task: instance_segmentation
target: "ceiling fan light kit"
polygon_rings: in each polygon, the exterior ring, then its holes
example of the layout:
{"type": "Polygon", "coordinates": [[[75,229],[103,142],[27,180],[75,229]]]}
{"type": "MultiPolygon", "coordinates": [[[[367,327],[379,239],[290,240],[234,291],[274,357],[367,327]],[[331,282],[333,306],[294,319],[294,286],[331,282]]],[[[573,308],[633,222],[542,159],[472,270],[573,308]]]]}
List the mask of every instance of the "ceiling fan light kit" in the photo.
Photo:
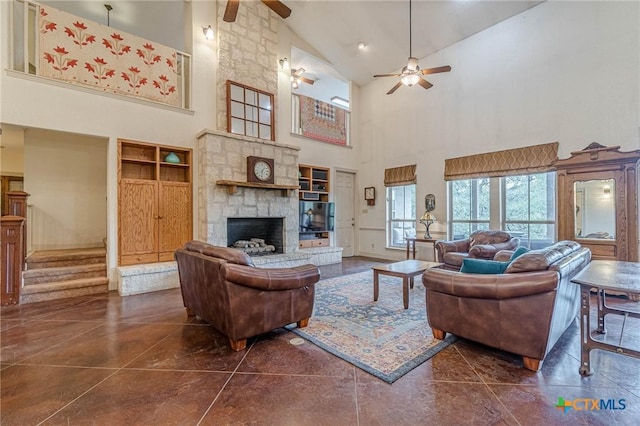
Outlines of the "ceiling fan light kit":
{"type": "Polygon", "coordinates": [[[400,77],[400,81],[387,92],[387,96],[393,93],[401,86],[404,85],[408,87],[413,87],[416,83],[425,89],[431,88],[434,85],[422,78],[422,75],[445,72],[449,72],[452,68],[449,66],[444,66],[426,69],[421,70],[418,64],[418,59],[412,56],[412,5],[411,0],[409,0],[409,56],[407,65],[403,67],[400,73],[384,74],[378,74],[373,77],[400,77]]]}

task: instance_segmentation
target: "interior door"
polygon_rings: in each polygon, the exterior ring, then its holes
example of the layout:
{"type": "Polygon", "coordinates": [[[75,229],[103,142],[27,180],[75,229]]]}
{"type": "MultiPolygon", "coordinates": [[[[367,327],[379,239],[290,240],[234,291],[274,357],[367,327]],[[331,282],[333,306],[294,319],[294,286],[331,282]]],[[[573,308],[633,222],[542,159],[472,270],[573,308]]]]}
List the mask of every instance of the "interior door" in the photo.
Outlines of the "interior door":
{"type": "Polygon", "coordinates": [[[342,257],[349,257],[354,256],[355,237],[354,233],[355,225],[355,213],[354,209],[355,193],[355,173],[338,171],[336,173],[335,197],[336,207],[336,245],[343,248],[342,257]]]}

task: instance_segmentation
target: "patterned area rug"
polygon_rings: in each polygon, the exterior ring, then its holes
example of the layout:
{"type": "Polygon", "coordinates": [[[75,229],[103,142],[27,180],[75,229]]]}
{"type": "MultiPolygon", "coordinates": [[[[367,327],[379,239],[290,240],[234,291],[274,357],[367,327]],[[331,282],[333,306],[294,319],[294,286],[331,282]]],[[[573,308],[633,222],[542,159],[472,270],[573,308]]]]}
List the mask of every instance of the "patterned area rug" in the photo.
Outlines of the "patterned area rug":
{"type": "Polygon", "coordinates": [[[313,315],[307,328],[298,329],[294,325],[287,327],[294,333],[388,383],[392,383],[433,356],[456,340],[454,336],[449,335],[444,341],[434,339],[427,321],[425,303],[425,292],[420,276],[416,276],[414,288],[410,290],[410,298],[409,309],[404,310],[402,300],[402,279],[380,275],[380,294],[377,302],[373,302],[373,271],[367,271],[355,274],[323,280],[316,284],[316,295],[313,315]]]}

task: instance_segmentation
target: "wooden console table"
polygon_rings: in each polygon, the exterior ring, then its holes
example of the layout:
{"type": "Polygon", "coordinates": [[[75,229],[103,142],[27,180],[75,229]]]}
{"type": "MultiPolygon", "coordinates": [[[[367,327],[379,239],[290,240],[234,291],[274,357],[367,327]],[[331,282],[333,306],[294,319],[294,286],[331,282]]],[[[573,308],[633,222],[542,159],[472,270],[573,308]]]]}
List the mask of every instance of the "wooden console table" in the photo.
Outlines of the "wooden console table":
{"type": "Polygon", "coordinates": [[[437,261],[436,256],[435,242],[438,240],[434,239],[429,239],[414,237],[406,237],[406,259],[411,259],[415,259],[416,251],[416,246],[415,248],[416,243],[429,243],[433,244],[433,261],[437,261]],[[410,251],[412,251],[412,257],[410,258],[410,251]]]}
{"type": "Polygon", "coordinates": [[[581,338],[581,366],[579,370],[581,375],[590,375],[594,372],[590,369],[590,352],[594,349],[598,349],[638,358],[640,358],[640,351],[621,346],[627,317],[640,318],[640,312],[628,309],[626,305],[616,308],[607,306],[605,300],[605,291],[610,290],[632,294],[640,294],[640,263],[635,262],[595,260],[590,263],[571,280],[571,281],[581,286],[581,307],[580,316],[581,338]],[[597,316],[598,326],[594,333],[606,334],[605,319],[606,314],[617,314],[625,317],[620,334],[620,340],[617,345],[595,340],[591,337],[590,307],[591,289],[596,288],[597,300],[597,316]]]}

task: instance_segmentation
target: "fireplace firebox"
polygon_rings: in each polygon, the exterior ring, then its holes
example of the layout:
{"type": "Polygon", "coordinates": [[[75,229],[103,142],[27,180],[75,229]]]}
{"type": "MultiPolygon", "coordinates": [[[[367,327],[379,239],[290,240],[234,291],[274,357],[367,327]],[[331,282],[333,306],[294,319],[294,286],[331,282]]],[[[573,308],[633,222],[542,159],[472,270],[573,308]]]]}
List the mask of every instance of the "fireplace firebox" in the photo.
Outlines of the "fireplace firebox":
{"type": "MultiPolygon", "coordinates": [[[[264,240],[265,244],[273,246],[276,249],[267,253],[270,254],[280,254],[284,253],[284,217],[244,217],[242,218],[227,218],[227,246],[232,247],[238,241],[250,241],[254,239],[264,240]]],[[[264,252],[247,252],[251,255],[268,254],[264,252]]]]}

